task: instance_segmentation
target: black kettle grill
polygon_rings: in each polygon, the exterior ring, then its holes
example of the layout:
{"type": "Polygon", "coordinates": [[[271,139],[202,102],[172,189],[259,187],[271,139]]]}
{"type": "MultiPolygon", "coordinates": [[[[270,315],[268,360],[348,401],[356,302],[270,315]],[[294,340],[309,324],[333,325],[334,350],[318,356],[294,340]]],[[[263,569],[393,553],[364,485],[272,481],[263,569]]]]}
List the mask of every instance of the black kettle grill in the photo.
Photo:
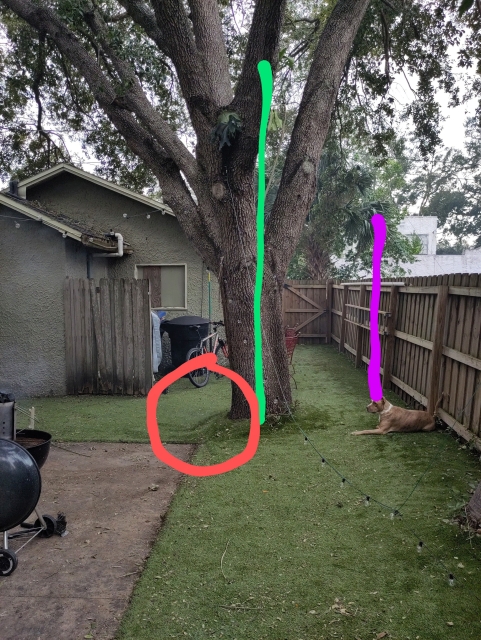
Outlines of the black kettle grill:
{"type": "Polygon", "coordinates": [[[51,435],[46,432],[33,429],[15,431],[15,401],[12,395],[0,392],[0,532],[3,536],[3,547],[0,547],[0,577],[11,575],[17,566],[17,553],[8,547],[9,539],[28,537],[27,541],[19,548],[17,552],[35,537],[51,537],[54,533],[65,534],[66,524],[65,517],[60,513],[57,518],[47,515],[40,515],[37,506],[41,492],[41,482],[40,469],[47,459],[50,449],[51,435]],[[35,511],[37,519],[33,524],[24,522],[35,511]],[[8,533],[20,525],[25,531],[8,533]]]}

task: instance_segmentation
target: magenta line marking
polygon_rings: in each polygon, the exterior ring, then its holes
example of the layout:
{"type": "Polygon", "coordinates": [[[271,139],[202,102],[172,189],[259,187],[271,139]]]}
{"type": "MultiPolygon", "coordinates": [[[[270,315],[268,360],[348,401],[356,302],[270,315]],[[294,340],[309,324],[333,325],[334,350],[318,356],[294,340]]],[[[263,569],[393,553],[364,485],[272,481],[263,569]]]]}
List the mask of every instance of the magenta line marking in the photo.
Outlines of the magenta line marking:
{"type": "Polygon", "coordinates": [[[371,354],[368,369],[368,383],[371,400],[376,402],[381,400],[383,396],[380,371],[381,365],[381,350],[378,324],[378,320],[381,286],[381,260],[386,238],[386,225],[384,217],[380,214],[375,214],[371,219],[374,231],[374,242],[372,262],[372,290],[370,306],[370,334],[371,354]]]}

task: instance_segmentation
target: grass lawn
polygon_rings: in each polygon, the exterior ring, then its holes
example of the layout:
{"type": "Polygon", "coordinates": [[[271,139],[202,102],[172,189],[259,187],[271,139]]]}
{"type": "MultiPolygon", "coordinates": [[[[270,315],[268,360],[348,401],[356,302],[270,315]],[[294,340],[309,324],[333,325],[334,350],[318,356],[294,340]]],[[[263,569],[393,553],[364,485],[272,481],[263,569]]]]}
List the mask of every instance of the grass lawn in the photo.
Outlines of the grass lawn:
{"type": "MultiPolygon", "coordinates": [[[[290,421],[264,427],[256,457],[241,468],[221,476],[184,479],[137,586],[119,633],[119,640],[143,640],[175,638],[249,640],[369,640],[382,637],[399,640],[481,639],[480,572],[481,538],[470,539],[449,521],[481,474],[478,458],[445,433],[353,437],[351,431],[376,425],[376,417],[365,412],[368,396],[366,373],[358,370],[332,347],[300,347],[295,353],[298,386],[296,419],[325,457],[365,493],[392,507],[399,507],[432,462],[420,485],[402,509],[403,519],[390,519],[390,509],[364,505],[364,498],[347,485],[341,489],[339,477],[327,467],[290,421]],[[418,539],[409,530],[415,530],[426,546],[421,554],[416,551],[418,539]],[[456,575],[454,587],[447,584],[449,571],[456,575]]],[[[215,464],[243,450],[249,425],[225,419],[230,395],[228,382],[219,380],[198,391],[182,380],[159,403],[159,422],[163,439],[204,442],[193,461],[198,464],[215,464]]],[[[58,439],[146,440],[144,400],[104,398],[34,400],[38,413],[58,439]]]]}

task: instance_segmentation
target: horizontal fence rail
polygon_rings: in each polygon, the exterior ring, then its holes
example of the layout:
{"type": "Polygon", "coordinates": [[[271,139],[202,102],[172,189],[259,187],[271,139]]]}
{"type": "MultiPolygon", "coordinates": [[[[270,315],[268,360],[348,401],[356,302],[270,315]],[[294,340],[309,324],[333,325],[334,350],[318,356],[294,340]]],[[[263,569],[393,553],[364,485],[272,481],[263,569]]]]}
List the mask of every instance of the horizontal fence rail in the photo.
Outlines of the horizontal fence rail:
{"type": "MultiPolygon", "coordinates": [[[[440,276],[382,280],[378,324],[382,353],[381,372],[384,389],[391,389],[413,408],[425,408],[432,413],[441,393],[445,393],[438,415],[447,424],[481,451],[481,274],[453,274],[440,276]]],[[[302,313],[326,311],[316,318],[319,334],[314,342],[333,343],[358,367],[364,368],[369,364],[370,350],[369,314],[372,285],[370,281],[352,282],[287,281],[283,299],[284,326],[301,326],[302,313]],[[307,301],[310,282],[313,288],[323,291],[318,296],[316,309],[307,301]],[[293,289],[305,295],[294,314],[293,289]]],[[[304,339],[303,328],[310,325],[305,323],[300,329],[302,342],[312,342],[304,339]]]]}

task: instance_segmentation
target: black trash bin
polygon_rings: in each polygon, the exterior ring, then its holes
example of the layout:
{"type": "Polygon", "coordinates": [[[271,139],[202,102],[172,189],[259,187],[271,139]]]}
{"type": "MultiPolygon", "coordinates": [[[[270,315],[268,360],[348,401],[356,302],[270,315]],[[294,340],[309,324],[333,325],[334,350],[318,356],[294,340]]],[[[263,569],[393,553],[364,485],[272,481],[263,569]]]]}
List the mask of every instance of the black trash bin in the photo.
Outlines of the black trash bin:
{"type": "Polygon", "coordinates": [[[172,370],[185,363],[188,351],[198,345],[201,338],[206,338],[209,334],[209,320],[198,316],[182,316],[162,323],[162,328],[168,333],[171,344],[172,370]],[[193,328],[199,325],[197,329],[193,328]]]}

